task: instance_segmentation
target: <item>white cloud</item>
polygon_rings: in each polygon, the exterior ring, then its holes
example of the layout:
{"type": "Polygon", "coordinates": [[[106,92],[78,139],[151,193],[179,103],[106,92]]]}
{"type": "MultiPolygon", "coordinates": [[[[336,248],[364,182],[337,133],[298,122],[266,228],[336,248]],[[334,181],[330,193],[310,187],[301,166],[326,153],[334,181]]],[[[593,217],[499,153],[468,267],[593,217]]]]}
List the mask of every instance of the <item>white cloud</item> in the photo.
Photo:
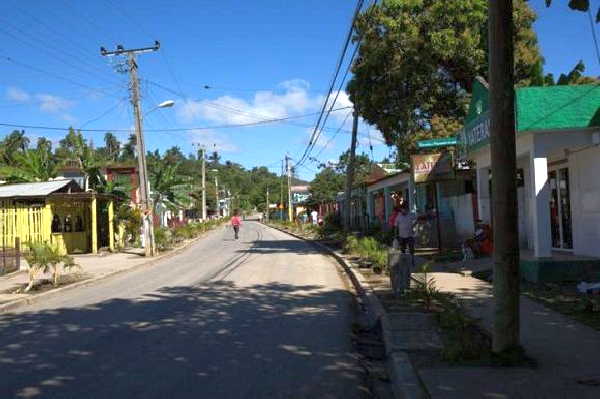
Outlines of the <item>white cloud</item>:
{"type": "Polygon", "coordinates": [[[193,143],[205,146],[209,152],[215,150],[219,152],[238,152],[239,148],[231,141],[227,135],[222,132],[216,133],[215,131],[206,129],[203,130],[194,129],[187,131],[190,141],[193,143]]]}
{"type": "Polygon", "coordinates": [[[6,98],[12,101],[20,103],[30,103],[39,106],[40,111],[53,114],[58,114],[59,117],[68,122],[72,123],[76,123],[76,118],[71,115],[67,111],[73,107],[75,103],[71,101],[58,96],[44,93],[36,94],[31,94],[17,87],[9,87],[6,91],[6,98]]]}
{"type": "Polygon", "coordinates": [[[279,118],[314,110],[322,103],[322,96],[311,96],[308,90],[309,86],[308,82],[298,79],[294,79],[282,82],[277,86],[283,88],[283,93],[271,91],[257,91],[251,100],[228,96],[222,96],[214,100],[186,100],[177,110],[177,116],[182,121],[188,123],[201,119],[216,123],[231,124],[243,124],[270,118],[279,118]]]}
{"type": "Polygon", "coordinates": [[[19,88],[15,87],[8,87],[6,91],[6,98],[12,101],[19,102],[27,102],[30,100],[31,96],[25,91],[19,88]]]}
{"type": "Polygon", "coordinates": [[[40,110],[50,113],[56,113],[65,111],[71,108],[74,104],[73,102],[60,97],[48,94],[38,94],[34,97],[40,102],[40,110]]]}

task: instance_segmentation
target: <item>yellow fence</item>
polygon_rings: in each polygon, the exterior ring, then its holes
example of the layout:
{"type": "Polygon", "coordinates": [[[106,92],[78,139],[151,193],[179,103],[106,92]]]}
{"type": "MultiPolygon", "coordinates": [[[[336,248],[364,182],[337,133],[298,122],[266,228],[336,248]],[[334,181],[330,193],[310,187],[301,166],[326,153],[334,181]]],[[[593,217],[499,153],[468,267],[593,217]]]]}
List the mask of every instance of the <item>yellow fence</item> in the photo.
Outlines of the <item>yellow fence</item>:
{"type": "Polygon", "coordinates": [[[7,248],[14,247],[15,240],[18,236],[24,246],[29,242],[41,242],[50,240],[50,209],[46,207],[43,201],[41,202],[6,200],[0,200],[0,245],[7,248]]]}

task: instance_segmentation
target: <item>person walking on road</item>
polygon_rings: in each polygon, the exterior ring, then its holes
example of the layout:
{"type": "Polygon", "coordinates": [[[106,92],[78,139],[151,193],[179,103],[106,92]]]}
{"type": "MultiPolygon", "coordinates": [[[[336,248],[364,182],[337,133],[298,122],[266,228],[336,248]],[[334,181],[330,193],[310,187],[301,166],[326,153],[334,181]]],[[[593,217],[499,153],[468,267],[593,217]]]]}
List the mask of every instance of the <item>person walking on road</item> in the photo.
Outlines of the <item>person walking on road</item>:
{"type": "Polygon", "coordinates": [[[239,211],[235,209],[233,217],[231,219],[231,224],[233,228],[236,241],[239,237],[239,231],[241,224],[241,220],[239,216],[239,211]]]}

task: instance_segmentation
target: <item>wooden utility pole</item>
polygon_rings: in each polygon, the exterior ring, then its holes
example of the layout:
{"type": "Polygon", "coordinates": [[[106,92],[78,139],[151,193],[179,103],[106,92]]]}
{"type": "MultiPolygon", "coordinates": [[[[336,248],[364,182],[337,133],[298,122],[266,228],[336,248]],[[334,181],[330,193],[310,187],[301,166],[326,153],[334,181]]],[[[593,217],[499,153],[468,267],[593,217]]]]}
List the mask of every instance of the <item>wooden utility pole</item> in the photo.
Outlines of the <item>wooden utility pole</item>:
{"type": "Polygon", "coordinates": [[[135,126],[138,154],[138,166],[139,184],[141,197],[142,219],[145,255],[149,257],[156,255],[154,236],[152,209],[149,193],[149,184],[147,176],[146,153],[143,134],[141,109],[140,102],[139,81],[137,73],[138,66],[136,62],[136,54],[157,51],[160,47],[160,43],[156,40],[154,46],[150,47],[133,49],[126,49],[119,45],[115,51],[108,51],[101,46],[101,55],[106,56],[126,55],[128,57],[127,61],[130,78],[131,102],[133,107],[135,122],[135,126]]]}
{"type": "Polygon", "coordinates": [[[269,190],[267,186],[266,195],[266,206],[265,210],[266,214],[265,219],[268,223],[269,221],[269,190]]]}
{"type": "Polygon", "coordinates": [[[290,159],[286,154],[285,160],[286,164],[287,176],[287,182],[288,204],[288,218],[290,222],[293,222],[293,207],[291,191],[291,179],[292,175],[291,170],[290,159]]]}
{"type": "Polygon", "coordinates": [[[284,176],[284,160],[282,160],[281,175],[280,195],[280,202],[279,209],[280,219],[282,222],[284,218],[283,215],[283,196],[284,176]]]}
{"type": "Polygon", "coordinates": [[[201,181],[202,187],[201,186],[202,192],[202,218],[204,222],[207,218],[206,197],[206,154],[205,156],[206,151],[204,147],[201,148],[202,164],[202,183],[201,181]]]}
{"type": "Polygon", "coordinates": [[[494,279],[493,284],[494,300],[494,322],[492,350],[497,353],[518,349],[520,328],[519,321],[519,263],[517,189],[516,182],[515,112],[514,67],[514,45],[513,0],[489,0],[489,38],[490,128],[492,183],[492,196],[494,251],[494,279]]]}
{"type": "Polygon", "coordinates": [[[204,146],[197,143],[193,143],[192,146],[199,148],[201,163],[201,196],[202,194],[201,203],[202,220],[204,221],[207,219],[206,196],[206,150],[204,146]]]}
{"type": "Polygon", "coordinates": [[[351,203],[352,185],[354,180],[355,160],[355,154],[357,142],[358,114],[355,107],[353,114],[353,123],[351,143],[346,174],[346,178],[344,202],[344,207],[343,224],[345,231],[349,232],[351,229],[351,203]]]}
{"type": "Polygon", "coordinates": [[[218,177],[215,173],[215,178],[214,176],[215,182],[215,189],[216,207],[216,212],[217,216],[220,216],[220,209],[219,196],[218,181],[218,177]]]}

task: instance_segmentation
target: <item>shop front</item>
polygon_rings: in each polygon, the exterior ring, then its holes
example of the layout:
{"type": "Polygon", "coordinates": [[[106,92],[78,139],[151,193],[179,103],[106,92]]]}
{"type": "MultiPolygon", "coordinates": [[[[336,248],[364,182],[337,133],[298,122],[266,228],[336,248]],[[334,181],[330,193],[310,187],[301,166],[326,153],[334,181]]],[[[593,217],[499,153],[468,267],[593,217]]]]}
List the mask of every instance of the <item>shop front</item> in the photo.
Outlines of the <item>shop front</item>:
{"type": "Polygon", "coordinates": [[[47,242],[53,244],[63,253],[97,253],[99,248],[114,249],[114,221],[113,200],[112,196],[99,194],[91,191],[84,192],[74,180],[66,179],[44,182],[26,183],[0,186],[0,229],[2,245],[9,248],[18,238],[26,249],[29,243],[38,242],[47,242]]]}
{"type": "MultiPolygon", "coordinates": [[[[521,248],[522,270],[526,278],[531,268],[531,280],[553,279],[580,274],[581,268],[594,269],[592,257],[600,257],[600,180],[597,171],[600,165],[600,86],[552,86],[520,88],[516,91],[517,136],[516,145],[518,173],[516,179],[519,212],[519,239],[521,248]],[[557,262],[543,272],[534,265],[547,264],[553,258],[568,259],[568,264],[557,262]]],[[[476,80],[474,87],[474,93],[465,127],[459,134],[459,145],[462,157],[474,162],[476,170],[478,214],[483,221],[493,224],[491,205],[497,195],[490,190],[492,177],[489,143],[489,112],[487,108],[487,86],[483,80],[476,80]]]]}

